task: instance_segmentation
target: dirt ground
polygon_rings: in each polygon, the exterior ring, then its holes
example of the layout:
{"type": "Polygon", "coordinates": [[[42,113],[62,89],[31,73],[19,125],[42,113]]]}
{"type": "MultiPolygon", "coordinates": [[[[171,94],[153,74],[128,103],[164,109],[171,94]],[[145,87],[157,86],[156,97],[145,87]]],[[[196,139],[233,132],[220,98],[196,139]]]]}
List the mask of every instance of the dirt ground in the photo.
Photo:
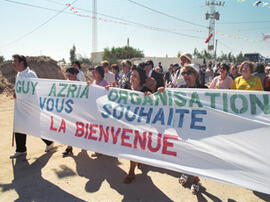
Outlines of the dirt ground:
{"type": "Polygon", "coordinates": [[[1,145],[0,166],[1,170],[0,175],[0,201],[77,201],[226,201],[231,202],[236,201],[245,202],[270,201],[270,195],[263,194],[239,187],[201,178],[201,192],[196,196],[192,195],[190,189],[190,182],[186,187],[182,187],[178,182],[179,173],[174,172],[159,168],[143,165],[141,170],[136,169],[136,180],[131,184],[127,185],[122,183],[124,177],[129,168],[129,161],[124,159],[119,159],[107,156],[92,158],[90,151],[83,151],[77,148],[74,149],[74,156],[64,158],[61,156],[66,146],[56,143],[55,151],[44,153],[45,145],[40,139],[29,136],[27,138],[27,144],[28,152],[26,157],[21,157],[16,160],[9,159],[9,156],[16,148],[11,146],[11,142],[13,123],[13,99],[4,95],[0,95],[0,132],[2,144],[1,145]]]}

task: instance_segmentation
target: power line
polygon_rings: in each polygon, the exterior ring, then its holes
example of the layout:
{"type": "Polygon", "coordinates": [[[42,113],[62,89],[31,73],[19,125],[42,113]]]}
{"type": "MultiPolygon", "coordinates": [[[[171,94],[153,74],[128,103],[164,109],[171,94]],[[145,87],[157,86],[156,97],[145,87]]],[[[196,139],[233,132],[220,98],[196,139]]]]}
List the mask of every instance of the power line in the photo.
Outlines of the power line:
{"type": "Polygon", "coordinates": [[[269,23],[270,21],[268,20],[264,20],[266,21],[249,21],[235,22],[224,22],[222,23],[222,22],[218,24],[249,24],[257,23],[255,24],[260,23],[269,23]]]}
{"type": "Polygon", "coordinates": [[[255,31],[267,29],[268,31],[270,28],[270,27],[261,27],[259,28],[253,28],[247,29],[243,29],[235,30],[239,32],[242,31],[255,31]]]}
{"type": "Polygon", "coordinates": [[[233,49],[225,44],[221,41],[219,39],[219,43],[228,49],[232,52],[233,52],[233,49]]]}
{"type": "Polygon", "coordinates": [[[146,9],[151,10],[151,11],[162,15],[173,19],[178,21],[193,25],[205,28],[209,29],[207,28],[209,27],[200,24],[194,23],[193,22],[182,19],[179,18],[171,15],[169,15],[165,13],[151,8],[142,4],[136,2],[132,0],[127,0],[130,2],[137,5],[138,6],[142,7],[146,9]]]}
{"type": "MultiPolygon", "coordinates": [[[[147,25],[139,23],[125,19],[109,15],[97,12],[95,12],[99,15],[107,17],[114,19],[123,21],[129,23],[136,25],[146,27],[144,26],[148,26],[147,25]]],[[[93,11],[90,10],[76,7],[73,7],[78,10],[83,11],[90,13],[93,11]]],[[[51,0],[43,0],[45,1],[54,3],[59,5],[63,5],[64,4],[51,0]]],[[[156,28],[157,30],[161,30],[161,28],[156,28]]],[[[164,29],[162,30],[167,30],[168,32],[168,29],[164,29]]],[[[206,28],[208,27],[204,27],[204,26],[202,27],[206,28]]],[[[199,25],[201,26],[203,25],[199,25]]],[[[151,27],[153,27],[152,25],[151,27]]]]}
{"type": "MultiPolygon", "coordinates": [[[[17,42],[18,41],[26,37],[42,27],[48,23],[59,15],[65,11],[68,7],[65,7],[65,8],[61,10],[54,15],[38,26],[31,31],[27,33],[15,40],[1,47],[5,47],[17,42]]],[[[16,1],[9,0],[5,0],[5,1],[13,3],[15,3],[15,2],[16,1]]],[[[69,5],[71,5],[78,1],[79,0],[75,0],[69,5]]],[[[16,2],[16,3],[20,3],[21,2],[16,2]]]]}
{"type": "MultiPolygon", "coordinates": [[[[18,4],[31,7],[36,8],[38,8],[51,11],[59,12],[59,10],[53,9],[48,8],[35,5],[21,2],[9,0],[3,0],[11,3],[13,3],[18,4]]],[[[68,13],[70,12],[66,12],[64,13],[68,13]]]]}

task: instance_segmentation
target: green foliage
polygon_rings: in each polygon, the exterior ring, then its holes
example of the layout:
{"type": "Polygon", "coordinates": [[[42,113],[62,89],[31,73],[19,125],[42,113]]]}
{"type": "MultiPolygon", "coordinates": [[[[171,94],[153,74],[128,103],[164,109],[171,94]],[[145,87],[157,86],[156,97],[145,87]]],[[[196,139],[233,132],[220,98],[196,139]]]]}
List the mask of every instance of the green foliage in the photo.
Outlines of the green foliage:
{"type": "Polygon", "coordinates": [[[244,59],[243,53],[241,52],[237,55],[236,56],[234,55],[230,52],[227,54],[222,52],[220,56],[218,58],[217,56],[217,61],[222,62],[224,61],[225,62],[241,63],[244,59]]]}
{"type": "Polygon", "coordinates": [[[81,64],[85,63],[86,64],[91,64],[91,63],[90,59],[86,57],[79,54],[78,55],[78,59],[77,59],[81,64]]]}
{"type": "MultiPolygon", "coordinates": [[[[219,62],[226,62],[241,63],[244,59],[243,53],[241,52],[237,55],[233,55],[232,52],[226,53],[222,52],[220,53],[222,54],[215,59],[219,62]]],[[[193,52],[193,56],[197,58],[213,59],[213,58],[208,51],[204,50],[203,49],[200,53],[196,47],[193,52]]]]}
{"type": "Polygon", "coordinates": [[[71,50],[70,48],[70,61],[71,63],[77,60],[76,52],[76,48],[74,44],[71,50]]]}
{"type": "Polygon", "coordinates": [[[120,59],[127,59],[136,58],[140,58],[144,57],[143,51],[127,46],[123,46],[125,47],[117,47],[119,48],[112,47],[111,49],[107,48],[104,49],[104,53],[103,58],[104,60],[108,60],[111,64],[113,63],[117,63],[117,60],[120,59]]]}
{"type": "Polygon", "coordinates": [[[197,58],[214,59],[213,58],[210,53],[206,50],[201,50],[203,51],[199,52],[196,47],[193,52],[193,56],[197,58]]]}
{"type": "Polygon", "coordinates": [[[5,60],[4,56],[0,56],[0,63],[3,63],[5,60]]]}

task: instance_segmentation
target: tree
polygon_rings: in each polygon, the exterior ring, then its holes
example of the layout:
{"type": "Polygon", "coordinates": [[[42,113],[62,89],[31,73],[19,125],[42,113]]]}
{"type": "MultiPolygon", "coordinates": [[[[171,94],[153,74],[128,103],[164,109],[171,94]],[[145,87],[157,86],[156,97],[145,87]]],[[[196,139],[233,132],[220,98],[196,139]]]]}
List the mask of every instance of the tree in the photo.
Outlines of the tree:
{"type": "Polygon", "coordinates": [[[81,64],[86,63],[87,64],[91,64],[91,63],[90,59],[86,57],[81,55],[82,54],[78,54],[78,59],[77,59],[81,64]]]}
{"type": "Polygon", "coordinates": [[[3,63],[5,61],[4,56],[0,56],[0,63],[3,63]]]}
{"type": "Polygon", "coordinates": [[[235,59],[236,61],[235,62],[239,63],[243,62],[244,58],[243,53],[241,52],[237,55],[236,55],[235,59]]]}
{"type": "Polygon", "coordinates": [[[76,52],[76,48],[74,44],[71,50],[70,48],[70,61],[71,63],[77,60],[76,52]]]}
{"type": "Polygon", "coordinates": [[[105,48],[104,51],[103,59],[106,60],[107,60],[111,63],[117,63],[117,60],[122,59],[140,58],[144,57],[144,52],[138,49],[133,48],[129,46],[125,46],[123,47],[117,47],[119,48],[112,47],[111,50],[109,48],[105,48]]]}
{"type": "Polygon", "coordinates": [[[193,56],[197,58],[202,58],[202,56],[196,47],[193,52],[193,56]]]}

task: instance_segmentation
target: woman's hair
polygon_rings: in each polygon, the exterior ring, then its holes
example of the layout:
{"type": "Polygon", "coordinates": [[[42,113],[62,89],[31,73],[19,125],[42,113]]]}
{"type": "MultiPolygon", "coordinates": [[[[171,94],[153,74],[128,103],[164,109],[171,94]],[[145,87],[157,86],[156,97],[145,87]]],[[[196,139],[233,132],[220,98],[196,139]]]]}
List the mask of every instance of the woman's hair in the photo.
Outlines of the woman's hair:
{"type": "Polygon", "coordinates": [[[97,66],[94,68],[96,69],[94,70],[100,74],[102,79],[104,78],[104,68],[101,66],[97,66]]]}
{"type": "Polygon", "coordinates": [[[220,68],[226,68],[224,69],[228,71],[226,72],[229,72],[230,67],[228,67],[230,66],[225,63],[221,63],[220,66],[220,68]]]}
{"type": "Polygon", "coordinates": [[[124,65],[130,67],[132,66],[132,62],[129,60],[123,60],[121,63],[121,65],[124,65]]]}
{"type": "Polygon", "coordinates": [[[132,68],[132,71],[134,71],[134,70],[138,72],[140,79],[140,84],[141,86],[145,83],[147,78],[146,71],[144,69],[145,63],[141,63],[137,66],[134,65],[132,68]]]}
{"type": "Polygon", "coordinates": [[[66,69],[66,73],[69,73],[73,75],[77,75],[79,72],[76,68],[72,67],[70,67],[66,69]]]}
{"type": "Polygon", "coordinates": [[[79,69],[81,69],[81,65],[79,61],[75,61],[71,63],[73,64],[71,65],[76,64],[77,65],[79,69]]]}
{"type": "Polygon", "coordinates": [[[118,64],[113,64],[112,63],[111,68],[117,71],[118,73],[120,71],[119,68],[118,64]]]}
{"type": "Polygon", "coordinates": [[[199,87],[200,83],[199,75],[196,69],[193,68],[195,67],[191,64],[185,64],[183,68],[181,68],[181,74],[184,70],[188,70],[193,71],[191,72],[195,75],[196,81],[196,85],[198,85],[199,87]]]}
{"type": "Polygon", "coordinates": [[[243,66],[246,64],[247,64],[249,68],[251,73],[255,72],[254,71],[254,66],[255,64],[253,62],[249,61],[245,61],[241,63],[239,70],[240,73],[242,73],[243,66]]]}

